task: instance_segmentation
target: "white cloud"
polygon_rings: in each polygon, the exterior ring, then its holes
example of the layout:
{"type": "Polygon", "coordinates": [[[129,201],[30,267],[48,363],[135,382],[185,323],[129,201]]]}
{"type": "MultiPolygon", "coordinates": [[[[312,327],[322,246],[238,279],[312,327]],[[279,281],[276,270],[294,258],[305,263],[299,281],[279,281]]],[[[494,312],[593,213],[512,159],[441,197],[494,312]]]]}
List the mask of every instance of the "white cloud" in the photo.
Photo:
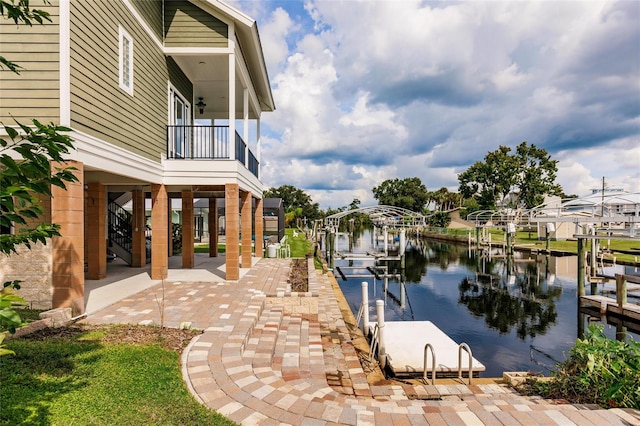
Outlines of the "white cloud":
{"type": "Polygon", "coordinates": [[[513,63],[512,64],[500,71],[494,74],[491,80],[499,91],[505,91],[517,87],[526,82],[527,78],[526,74],[520,73],[517,64],[513,63]]]}
{"type": "Polygon", "coordinates": [[[295,24],[285,10],[281,8],[276,8],[271,14],[269,18],[261,28],[261,41],[263,48],[263,52],[267,66],[267,68],[270,72],[278,70],[279,64],[285,62],[290,53],[288,48],[287,37],[290,33],[301,29],[300,25],[295,24]]]}
{"type": "Polygon", "coordinates": [[[292,184],[306,191],[323,207],[347,205],[355,197],[372,202],[371,189],[387,178],[419,176],[429,189],[457,188],[457,174],[501,145],[514,147],[524,140],[546,149],[559,163],[558,181],[568,193],[584,194],[604,176],[614,184],[637,190],[640,179],[640,28],[640,7],[637,2],[622,1],[556,2],[527,1],[509,2],[479,1],[446,2],[402,1],[308,1],[302,2],[240,2],[239,6],[258,13],[261,35],[270,72],[277,111],[263,115],[264,136],[262,149],[263,181],[270,186],[292,184]]]}

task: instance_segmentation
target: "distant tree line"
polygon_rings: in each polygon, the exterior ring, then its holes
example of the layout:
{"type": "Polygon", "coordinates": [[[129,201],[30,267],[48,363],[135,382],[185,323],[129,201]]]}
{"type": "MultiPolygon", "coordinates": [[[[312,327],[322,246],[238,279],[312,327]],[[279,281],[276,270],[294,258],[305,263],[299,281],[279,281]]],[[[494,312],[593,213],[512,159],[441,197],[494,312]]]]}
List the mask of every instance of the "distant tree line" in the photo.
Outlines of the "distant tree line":
{"type": "MultiPolygon", "coordinates": [[[[373,195],[380,205],[388,205],[403,208],[425,214],[431,214],[431,226],[448,226],[449,216],[446,212],[460,208],[462,218],[476,210],[494,210],[500,208],[532,208],[543,203],[545,196],[557,195],[563,198],[567,198],[560,185],[556,183],[557,175],[557,160],[553,160],[546,150],[525,142],[519,144],[513,153],[511,147],[501,146],[496,150],[487,153],[482,161],[477,161],[466,170],[458,175],[459,186],[456,192],[443,187],[434,191],[428,191],[426,186],[419,177],[387,179],[372,189],[373,195]]],[[[271,188],[263,192],[265,197],[281,198],[285,207],[287,222],[292,223],[299,219],[316,220],[347,210],[354,210],[360,207],[360,200],[356,198],[347,206],[323,210],[303,191],[290,185],[284,185],[277,188],[271,188]]]]}

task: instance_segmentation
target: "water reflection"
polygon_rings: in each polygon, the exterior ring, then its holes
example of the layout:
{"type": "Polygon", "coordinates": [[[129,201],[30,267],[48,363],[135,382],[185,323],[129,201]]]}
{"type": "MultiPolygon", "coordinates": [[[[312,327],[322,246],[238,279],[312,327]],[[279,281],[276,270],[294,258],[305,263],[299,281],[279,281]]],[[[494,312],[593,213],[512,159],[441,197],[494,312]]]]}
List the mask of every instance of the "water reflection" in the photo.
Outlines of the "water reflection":
{"type": "MultiPolygon", "coordinates": [[[[430,320],[456,341],[469,343],[475,356],[487,366],[486,377],[501,376],[503,371],[541,371],[548,373],[555,363],[564,359],[587,321],[578,311],[576,274],[577,262],[575,256],[562,258],[516,253],[515,257],[503,257],[497,252],[477,253],[466,246],[424,240],[408,239],[404,270],[398,261],[377,262],[365,260],[336,260],[336,267],[343,265],[361,276],[338,281],[354,312],[358,311],[361,298],[360,281],[370,282],[370,311],[375,313],[375,299],[385,299],[385,317],[389,320],[430,320]],[[399,279],[375,277],[366,278],[367,268],[385,270],[390,275],[398,275],[399,279]]],[[[346,236],[337,240],[338,250],[362,253],[380,250],[379,240],[365,231],[349,244],[346,236]]],[[[616,327],[607,326],[605,332],[613,339],[616,335],[616,327]]],[[[415,336],[421,341],[429,336],[415,336]]],[[[637,334],[627,333],[637,340],[637,334]]]]}
{"type": "Polygon", "coordinates": [[[556,306],[554,302],[562,294],[562,289],[558,287],[549,287],[545,290],[518,276],[514,285],[508,285],[502,280],[495,280],[490,276],[480,276],[475,280],[465,277],[458,286],[460,293],[458,302],[466,306],[469,311],[475,316],[482,317],[487,325],[503,334],[508,333],[514,328],[519,339],[523,339],[545,333],[551,325],[555,324],[557,317],[556,306]]]}

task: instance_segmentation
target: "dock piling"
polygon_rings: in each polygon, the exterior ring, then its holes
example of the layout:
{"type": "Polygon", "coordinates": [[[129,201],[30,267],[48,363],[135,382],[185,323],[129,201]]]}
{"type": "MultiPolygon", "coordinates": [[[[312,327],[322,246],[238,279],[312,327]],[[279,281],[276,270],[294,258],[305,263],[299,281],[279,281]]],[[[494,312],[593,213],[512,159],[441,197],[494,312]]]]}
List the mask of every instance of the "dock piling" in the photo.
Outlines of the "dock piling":
{"type": "Polygon", "coordinates": [[[362,331],[365,336],[368,336],[369,330],[369,310],[368,287],[368,283],[363,281],[361,284],[362,295],[363,315],[363,320],[362,331]]]}
{"type": "Polygon", "coordinates": [[[616,284],[616,299],[618,306],[622,308],[627,302],[627,296],[626,279],[624,275],[620,274],[615,274],[616,284]]]}
{"type": "Polygon", "coordinates": [[[384,300],[376,300],[377,315],[378,335],[378,359],[383,370],[386,366],[386,352],[384,334],[384,327],[385,323],[384,314],[384,300]]]}

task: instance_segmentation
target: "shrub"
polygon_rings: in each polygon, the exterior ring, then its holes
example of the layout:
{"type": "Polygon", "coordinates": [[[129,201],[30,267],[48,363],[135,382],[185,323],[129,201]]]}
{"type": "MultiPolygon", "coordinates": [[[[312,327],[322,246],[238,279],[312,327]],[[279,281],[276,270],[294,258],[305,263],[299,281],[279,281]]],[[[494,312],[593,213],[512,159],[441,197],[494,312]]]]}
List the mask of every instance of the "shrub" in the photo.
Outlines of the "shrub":
{"type": "Polygon", "coordinates": [[[534,386],[538,392],[546,397],[566,399],[575,403],[594,403],[606,407],[634,408],[640,410],[640,342],[630,340],[625,342],[608,339],[604,334],[602,325],[590,324],[585,339],[577,339],[576,344],[571,350],[569,359],[557,365],[558,369],[551,381],[545,382],[537,382],[534,386]]]}

